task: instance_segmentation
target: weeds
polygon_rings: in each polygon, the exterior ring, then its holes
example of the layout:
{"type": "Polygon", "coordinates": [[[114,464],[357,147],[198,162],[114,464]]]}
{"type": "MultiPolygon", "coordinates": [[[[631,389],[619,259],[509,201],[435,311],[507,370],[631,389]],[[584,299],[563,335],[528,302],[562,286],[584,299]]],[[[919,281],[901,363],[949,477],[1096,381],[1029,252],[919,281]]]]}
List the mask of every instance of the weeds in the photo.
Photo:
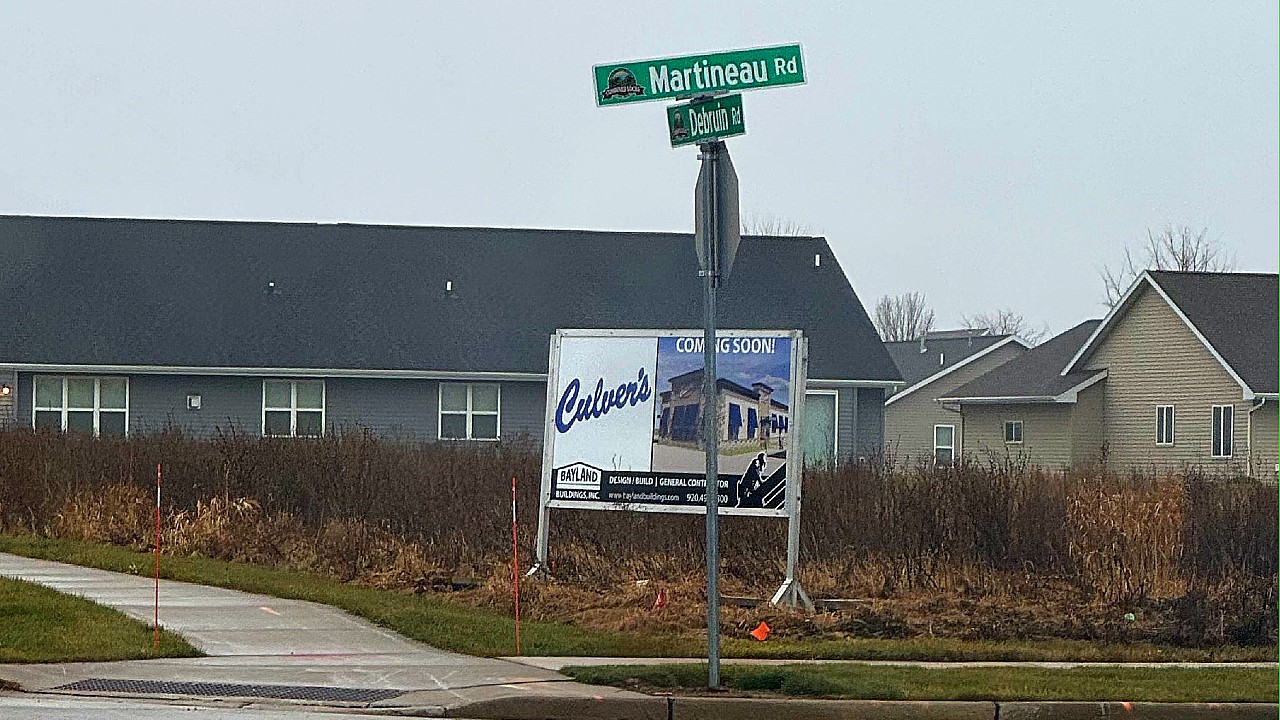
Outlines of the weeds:
{"type": "MultiPolygon", "coordinates": [[[[859,610],[811,617],[771,610],[769,623],[781,637],[945,637],[1151,641],[1205,647],[1223,643],[1265,645],[1276,641],[1277,506],[1275,486],[1187,472],[1163,477],[1108,474],[1096,468],[1057,474],[1016,462],[899,469],[877,460],[811,470],[806,474],[801,556],[804,583],[813,596],[864,598],[859,610]]],[[[510,602],[510,478],[518,478],[522,552],[527,558],[534,541],[540,466],[539,453],[527,442],[479,446],[389,441],[364,431],[296,441],[228,434],[201,441],[174,433],[106,439],[15,430],[0,432],[0,529],[143,548],[151,544],[155,464],[164,463],[164,546],[168,552],[315,571],[345,582],[427,592],[450,589],[454,577],[472,578],[480,587],[456,595],[463,602],[502,609],[510,602]]],[[[702,621],[703,524],[698,516],[556,510],[552,515],[551,546],[557,584],[528,584],[524,607],[530,616],[611,629],[693,630],[702,621]],[[669,600],[663,610],[651,609],[660,590],[669,600]]],[[[771,593],[784,574],[785,522],[735,517],[722,521],[723,593],[757,595],[771,593]]],[[[726,611],[726,625],[758,623],[761,611],[726,611]]]]}

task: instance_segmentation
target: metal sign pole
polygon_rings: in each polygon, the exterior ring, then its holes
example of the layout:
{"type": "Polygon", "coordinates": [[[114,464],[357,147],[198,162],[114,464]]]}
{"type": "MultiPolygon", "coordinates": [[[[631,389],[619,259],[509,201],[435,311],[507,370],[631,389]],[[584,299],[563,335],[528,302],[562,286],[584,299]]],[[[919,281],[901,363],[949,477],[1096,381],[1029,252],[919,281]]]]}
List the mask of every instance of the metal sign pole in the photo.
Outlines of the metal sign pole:
{"type": "Polygon", "coordinates": [[[701,161],[710,169],[709,180],[706,184],[706,219],[708,226],[704,234],[704,254],[707,266],[700,272],[704,281],[704,303],[705,325],[704,337],[703,418],[706,482],[707,632],[708,636],[708,687],[717,688],[720,683],[720,673],[718,569],[719,562],[718,543],[719,486],[718,477],[718,424],[716,318],[716,286],[718,238],[717,177],[717,143],[708,143],[701,146],[701,161]]]}
{"type": "MultiPolygon", "coordinates": [[[[550,508],[552,477],[555,433],[554,416],[551,403],[548,403],[547,415],[544,419],[542,464],[538,519],[537,537],[535,549],[535,562],[525,575],[531,577],[538,576],[549,577],[549,562],[548,557],[550,508]]],[[[560,343],[560,336],[558,332],[550,337],[550,355],[548,372],[547,391],[549,395],[553,394],[558,386],[558,374],[560,343]]]]}
{"type": "Polygon", "coordinates": [[[793,344],[792,359],[795,381],[793,388],[792,408],[795,420],[788,438],[788,474],[785,501],[788,515],[786,574],[784,581],[771,599],[772,604],[803,608],[811,612],[815,607],[799,582],[798,569],[800,542],[800,519],[804,466],[803,455],[805,388],[807,381],[807,338],[797,335],[793,344]]]}

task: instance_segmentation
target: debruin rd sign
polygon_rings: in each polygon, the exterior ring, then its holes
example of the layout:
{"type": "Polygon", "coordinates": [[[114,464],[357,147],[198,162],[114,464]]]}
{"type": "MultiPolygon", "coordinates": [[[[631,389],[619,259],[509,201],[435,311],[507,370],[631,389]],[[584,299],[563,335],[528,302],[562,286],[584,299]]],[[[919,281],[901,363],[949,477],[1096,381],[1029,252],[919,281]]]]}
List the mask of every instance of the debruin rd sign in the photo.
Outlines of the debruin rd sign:
{"type": "Polygon", "coordinates": [[[672,146],[675,147],[745,134],[745,125],[742,108],[742,95],[732,94],[706,100],[671,106],[667,110],[669,134],[672,146]]]}
{"type": "Polygon", "coordinates": [[[805,80],[800,44],[704,54],[662,59],[630,61],[597,65],[593,68],[597,105],[603,106],[700,95],[803,84],[805,80]]]}

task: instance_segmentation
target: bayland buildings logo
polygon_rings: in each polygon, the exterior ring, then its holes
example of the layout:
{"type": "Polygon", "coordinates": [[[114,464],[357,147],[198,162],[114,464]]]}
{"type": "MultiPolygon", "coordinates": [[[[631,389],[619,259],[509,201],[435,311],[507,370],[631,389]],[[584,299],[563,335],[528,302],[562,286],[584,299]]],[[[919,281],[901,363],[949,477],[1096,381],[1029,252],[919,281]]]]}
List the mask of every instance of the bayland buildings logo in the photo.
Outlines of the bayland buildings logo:
{"type": "Polygon", "coordinates": [[[604,100],[619,97],[637,96],[645,94],[645,89],[638,84],[634,74],[626,68],[617,68],[610,73],[608,79],[608,87],[603,91],[602,96],[604,100]]]}

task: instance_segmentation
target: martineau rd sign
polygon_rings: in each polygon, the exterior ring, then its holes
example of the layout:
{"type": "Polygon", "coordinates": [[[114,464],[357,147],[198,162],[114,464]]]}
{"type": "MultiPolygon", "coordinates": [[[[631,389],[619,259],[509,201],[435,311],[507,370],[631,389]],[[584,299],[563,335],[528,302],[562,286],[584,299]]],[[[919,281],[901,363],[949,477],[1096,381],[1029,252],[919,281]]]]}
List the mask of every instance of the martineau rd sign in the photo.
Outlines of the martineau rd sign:
{"type": "Polygon", "coordinates": [[[598,65],[593,68],[597,105],[603,106],[700,95],[803,84],[805,77],[800,44],[661,59],[632,61],[598,65]]]}
{"type": "Polygon", "coordinates": [[[673,147],[679,147],[685,145],[745,134],[746,131],[742,109],[742,97],[739,93],[715,98],[706,101],[668,107],[667,111],[670,140],[673,147]]]}

